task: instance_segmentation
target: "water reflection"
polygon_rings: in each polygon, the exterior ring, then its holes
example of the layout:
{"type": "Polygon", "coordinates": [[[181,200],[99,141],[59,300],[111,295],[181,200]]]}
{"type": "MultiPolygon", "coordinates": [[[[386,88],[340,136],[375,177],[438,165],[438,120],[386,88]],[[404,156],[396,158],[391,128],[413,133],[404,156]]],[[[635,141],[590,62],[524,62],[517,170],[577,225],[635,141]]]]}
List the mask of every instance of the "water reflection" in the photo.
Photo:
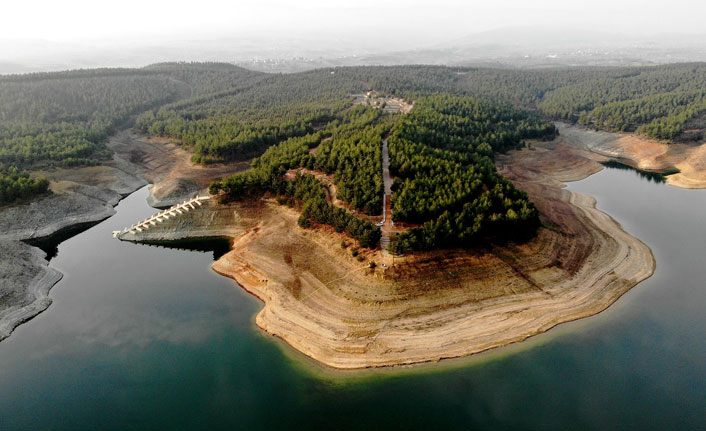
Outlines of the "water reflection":
{"type": "Polygon", "coordinates": [[[61,229],[53,234],[45,237],[25,240],[26,243],[41,249],[46,253],[46,259],[50,261],[57,256],[59,245],[65,241],[89,229],[100,222],[89,222],[87,223],[77,224],[61,229]]]}
{"type": "Polygon", "coordinates": [[[600,163],[607,167],[616,169],[630,171],[635,172],[639,176],[644,179],[657,183],[666,183],[666,176],[677,173],[679,173],[679,170],[673,170],[668,172],[660,173],[650,172],[635,168],[629,165],[620,162],[615,160],[611,160],[600,163]]]}
{"type": "Polygon", "coordinates": [[[206,253],[212,253],[214,262],[231,250],[231,239],[223,237],[205,237],[203,238],[172,240],[158,240],[141,242],[136,244],[161,248],[169,248],[173,249],[206,253]]]}

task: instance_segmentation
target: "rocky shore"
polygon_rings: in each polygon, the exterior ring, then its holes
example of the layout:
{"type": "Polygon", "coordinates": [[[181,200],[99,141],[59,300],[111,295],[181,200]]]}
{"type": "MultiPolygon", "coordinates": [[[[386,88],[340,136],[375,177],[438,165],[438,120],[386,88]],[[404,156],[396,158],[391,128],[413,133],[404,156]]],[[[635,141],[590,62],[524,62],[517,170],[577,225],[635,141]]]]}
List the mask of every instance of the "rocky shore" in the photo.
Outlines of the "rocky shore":
{"type": "Polygon", "coordinates": [[[115,213],[113,207],[126,195],[147,184],[139,175],[137,168],[116,153],[113,160],[105,165],[71,170],[61,169],[45,174],[51,181],[52,194],[27,202],[0,208],[0,290],[0,340],[6,338],[18,326],[45,310],[52,303],[48,292],[61,279],[62,274],[48,266],[45,252],[22,241],[47,237],[72,226],[99,222],[115,213]]]}
{"type": "Polygon", "coordinates": [[[52,302],[47,292],[61,279],[61,274],[50,268],[43,252],[22,241],[48,237],[72,226],[99,222],[115,214],[114,206],[124,197],[149,183],[155,184],[150,190],[149,204],[158,207],[167,206],[191,196],[206,187],[211,180],[237,170],[246,168],[247,164],[225,164],[208,167],[197,166],[190,162],[190,155],[173,142],[143,139],[126,129],[109,139],[108,146],[114,153],[113,159],[98,166],[38,171],[34,174],[50,179],[52,194],[29,201],[0,208],[0,309],[0,340],[8,337],[14,328],[45,310],[52,302]]]}
{"type": "Polygon", "coordinates": [[[39,249],[18,241],[12,241],[0,240],[0,253],[3,257],[0,261],[0,340],[7,338],[16,327],[45,310],[52,302],[48,295],[50,289],[62,278],[62,274],[47,266],[46,255],[39,249]]]}

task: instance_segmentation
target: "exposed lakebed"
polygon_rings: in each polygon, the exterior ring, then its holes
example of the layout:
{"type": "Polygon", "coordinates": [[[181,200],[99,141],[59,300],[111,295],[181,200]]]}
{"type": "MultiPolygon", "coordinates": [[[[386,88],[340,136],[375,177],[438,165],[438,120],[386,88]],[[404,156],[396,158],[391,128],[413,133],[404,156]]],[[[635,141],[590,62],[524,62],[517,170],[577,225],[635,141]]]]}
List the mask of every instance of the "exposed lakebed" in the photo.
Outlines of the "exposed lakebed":
{"type": "Polygon", "coordinates": [[[596,196],[598,208],[613,216],[625,229],[651,247],[658,265],[654,276],[635,287],[608,310],[592,318],[562,326],[522,344],[475,357],[410,368],[353,372],[326,372],[256,328],[252,318],[262,305],[228,279],[211,271],[212,253],[143,246],[114,240],[110,233],[154,213],[146,204],[147,190],[143,188],[118,204],[116,215],[60,244],[51,265],[65,276],[52,290],[53,305],[0,344],[0,416],[3,429],[164,429],[334,427],[340,429],[379,428],[484,427],[641,429],[656,428],[696,428],[706,422],[706,341],[706,266],[705,191],[687,191],[649,181],[630,171],[607,169],[580,182],[568,184],[570,189],[596,196]]]}

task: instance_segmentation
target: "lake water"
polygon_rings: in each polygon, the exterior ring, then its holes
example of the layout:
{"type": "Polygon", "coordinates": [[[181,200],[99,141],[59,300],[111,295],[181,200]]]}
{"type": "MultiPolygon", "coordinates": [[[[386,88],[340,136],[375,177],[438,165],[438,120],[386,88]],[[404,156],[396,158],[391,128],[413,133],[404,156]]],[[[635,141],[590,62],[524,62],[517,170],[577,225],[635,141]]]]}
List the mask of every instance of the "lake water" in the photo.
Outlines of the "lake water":
{"type": "Polygon", "coordinates": [[[51,292],[54,302],[46,312],[22,326],[0,345],[0,430],[175,429],[518,429],[705,429],[706,418],[706,192],[681,190],[647,180],[630,171],[607,169],[569,188],[596,196],[599,206],[652,248],[657,261],[656,273],[598,316],[564,325],[521,344],[469,358],[407,368],[342,372],[326,370],[256,328],[253,317],[261,305],[233,282],[209,270],[214,253],[141,246],[112,239],[111,233],[155,212],[145,204],[146,188],[120,202],[117,215],[61,243],[51,264],[66,276],[51,292]]]}

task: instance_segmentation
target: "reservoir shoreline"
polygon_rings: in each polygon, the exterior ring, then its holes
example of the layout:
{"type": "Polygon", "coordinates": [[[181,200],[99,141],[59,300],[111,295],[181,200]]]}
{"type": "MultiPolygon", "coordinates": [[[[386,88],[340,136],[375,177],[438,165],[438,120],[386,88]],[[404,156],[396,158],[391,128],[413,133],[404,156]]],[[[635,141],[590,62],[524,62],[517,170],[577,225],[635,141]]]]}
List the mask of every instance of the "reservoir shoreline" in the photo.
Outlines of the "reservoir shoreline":
{"type": "Polygon", "coordinates": [[[3,257],[0,263],[0,341],[8,337],[17,326],[28,321],[49,307],[52,301],[48,293],[61,278],[61,273],[49,267],[46,252],[25,242],[45,239],[82,225],[96,224],[114,215],[116,206],[122,199],[149,184],[148,204],[154,207],[168,206],[190,197],[206,187],[213,178],[225,173],[245,169],[247,163],[218,164],[208,167],[195,166],[190,160],[191,155],[173,142],[160,140],[147,140],[128,129],[119,132],[110,138],[107,147],[113,151],[113,159],[101,165],[66,169],[60,168],[34,173],[50,180],[52,193],[25,203],[15,204],[0,208],[0,251],[3,257]]]}
{"type": "MultiPolygon", "coordinates": [[[[393,268],[368,270],[338,246],[344,238],[328,230],[303,230],[296,226],[297,211],[270,202],[222,205],[211,204],[137,234],[126,234],[124,239],[135,241],[169,240],[226,234],[234,238],[231,251],[211,265],[216,272],[232,279],[265,304],[256,317],[257,326],[319,362],[333,369],[354,369],[413,364],[465,356],[522,341],[562,323],[591,316],[603,311],[634,286],[654,273],[655,263],[650,248],[628,233],[611,217],[595,208],[595,198],[566,190],[563,181],[577,181],[603,169],[602,165],[564,139],[549,143],[532,143],[532,148],[497,157],[498,170],[529,194],[544,215],[544,225],[536,239],[525,245],[496,246],[486,251],[453,250],[398,258],[393,268]]],[[[380,251],[366,253],[364,260],[380,261],[380,251]]]]}

